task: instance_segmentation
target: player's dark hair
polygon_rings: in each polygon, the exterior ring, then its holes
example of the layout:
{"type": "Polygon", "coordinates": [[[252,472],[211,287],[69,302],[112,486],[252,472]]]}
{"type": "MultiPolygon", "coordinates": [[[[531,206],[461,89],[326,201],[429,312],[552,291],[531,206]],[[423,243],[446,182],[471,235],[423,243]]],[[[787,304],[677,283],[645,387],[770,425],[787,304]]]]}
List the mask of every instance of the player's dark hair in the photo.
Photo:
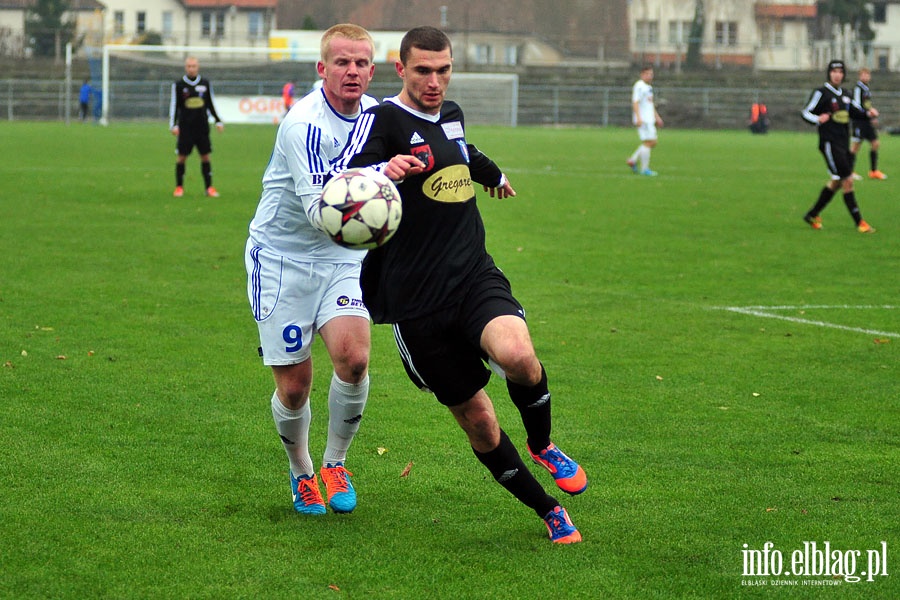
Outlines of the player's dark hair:
{"type": "Polygon", "coordinates": [[[412,48],[429,51],[438,52],[450,48],[452,57],[452,46],[449,38],[442,30],[429,26],[422,26],[411,29],[407,32],[402,39],[400,47],[400,60],[402,64],[406,64],[412,48]]]}

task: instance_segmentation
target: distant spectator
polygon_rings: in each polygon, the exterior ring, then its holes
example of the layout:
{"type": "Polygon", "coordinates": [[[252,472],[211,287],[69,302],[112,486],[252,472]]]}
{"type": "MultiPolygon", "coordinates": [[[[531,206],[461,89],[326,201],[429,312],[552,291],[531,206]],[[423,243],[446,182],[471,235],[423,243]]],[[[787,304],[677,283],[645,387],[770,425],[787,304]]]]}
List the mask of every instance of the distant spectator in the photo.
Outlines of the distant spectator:
{"type": "Polygon", "coordinates": [[[749,126],[752,133],[757,134],[763,134],[767,133],[769,125],[769,121],[766,104],[762,103],[754,103],[751,107],[751,113],[749,126]]]}
{"type": "Polygon", "coordinates": [[[295,90],[296,84],[294,80],[290,80],[283,85],[282,92],[282,96],[285,112],[285,116],[293,105],[294,101],[295,90]]]}
{"type": "MultiPolygon", "coordinates": [[[[877,132],[877,117],[867,117],[865,118],[854,118],[852,122],[851,139],[851,163],[855,167],[856,160],[863,141],[868,141],[870,145],[870,169],[868,174],[869,178],[881,180],[887,179],[886,175],[878,169],[878,153],[880,145],[877,132]]],[[[871,75],[869,68],[860,68],[859,77],[854,89],[853,99],[856,104],[866,111],[872,108],[872,96],[869,86],[871,75]]],[[[863,178],[854,171],[853,177],[858,180],[863,178]]]]}
{"type": "Polygon", "coordinates": [[[89,114],[90,101],[93,90],[89,78],[85,78],[79,92],[80,118],[82,122],[86,120],[89,114]]]}

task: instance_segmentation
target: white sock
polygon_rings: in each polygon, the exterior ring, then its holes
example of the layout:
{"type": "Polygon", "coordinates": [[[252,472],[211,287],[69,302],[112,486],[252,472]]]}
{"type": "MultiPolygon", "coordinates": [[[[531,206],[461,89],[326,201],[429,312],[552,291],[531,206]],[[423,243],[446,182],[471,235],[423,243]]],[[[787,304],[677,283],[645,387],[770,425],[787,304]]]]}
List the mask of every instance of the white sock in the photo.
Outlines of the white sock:
{"type": "Polygon", "coordinates": [[[633,163],[637,162],[640,155],[641,150],[644,146],[641,143],[629,158],[629,162],[633,163]]]}
{"type": "Polygon", "coordinates": [[[329,424],[326,449],[324,454],[323,465],[341,463],[345,461],[348,449],[355,435],[358,430],[367,399],[369,387],[369,379],[368,374],[360,384],[347,383],[339,379],[337,375],[333,374],[330,389],[328,402],[329,406],[329,424]]]}
{"type": "Polygon", "coordinates": [[[641,171],[649,169],[651,149],[648,146],[642,145],[640,151],[641,171]]]}
{"type": "Polygon", "coordinates": [[[308,446],[309,431],[311,420],[311,412],[309,400],[302,408],[295,410],[289,409],[282,404],[275,392],[272,397],[271,403],[273,419],[281,439],[290,464],[291,471],[296,478],[302,475],[311,475],[315,473],[308,446]]]}

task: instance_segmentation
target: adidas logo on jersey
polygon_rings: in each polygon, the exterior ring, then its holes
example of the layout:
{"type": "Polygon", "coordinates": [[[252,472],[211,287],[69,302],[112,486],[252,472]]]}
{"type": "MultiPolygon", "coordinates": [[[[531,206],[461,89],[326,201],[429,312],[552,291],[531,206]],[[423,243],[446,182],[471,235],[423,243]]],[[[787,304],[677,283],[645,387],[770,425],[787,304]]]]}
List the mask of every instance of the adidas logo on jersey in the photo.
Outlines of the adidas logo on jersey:
{"type": "Polygon", "coordinates": [[[409,142],[410,144],[411,145],[424,143],[424,140],[418,132],[414,132],[414,133],[409,142]]]}

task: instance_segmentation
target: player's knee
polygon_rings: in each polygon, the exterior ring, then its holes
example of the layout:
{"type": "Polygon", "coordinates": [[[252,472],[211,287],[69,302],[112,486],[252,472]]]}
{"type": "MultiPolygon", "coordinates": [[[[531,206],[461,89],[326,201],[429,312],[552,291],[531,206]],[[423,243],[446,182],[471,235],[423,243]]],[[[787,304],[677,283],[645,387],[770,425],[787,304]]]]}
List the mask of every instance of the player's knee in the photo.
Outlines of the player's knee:
{"type": "Polygon", "coordinates": [[[366,377],[369,360],[369,354],[366,349],[358,348],[354,348],[335,360],[334,365],[335,372],[342,381],[355,384],[360,382],[366,377]]]}

